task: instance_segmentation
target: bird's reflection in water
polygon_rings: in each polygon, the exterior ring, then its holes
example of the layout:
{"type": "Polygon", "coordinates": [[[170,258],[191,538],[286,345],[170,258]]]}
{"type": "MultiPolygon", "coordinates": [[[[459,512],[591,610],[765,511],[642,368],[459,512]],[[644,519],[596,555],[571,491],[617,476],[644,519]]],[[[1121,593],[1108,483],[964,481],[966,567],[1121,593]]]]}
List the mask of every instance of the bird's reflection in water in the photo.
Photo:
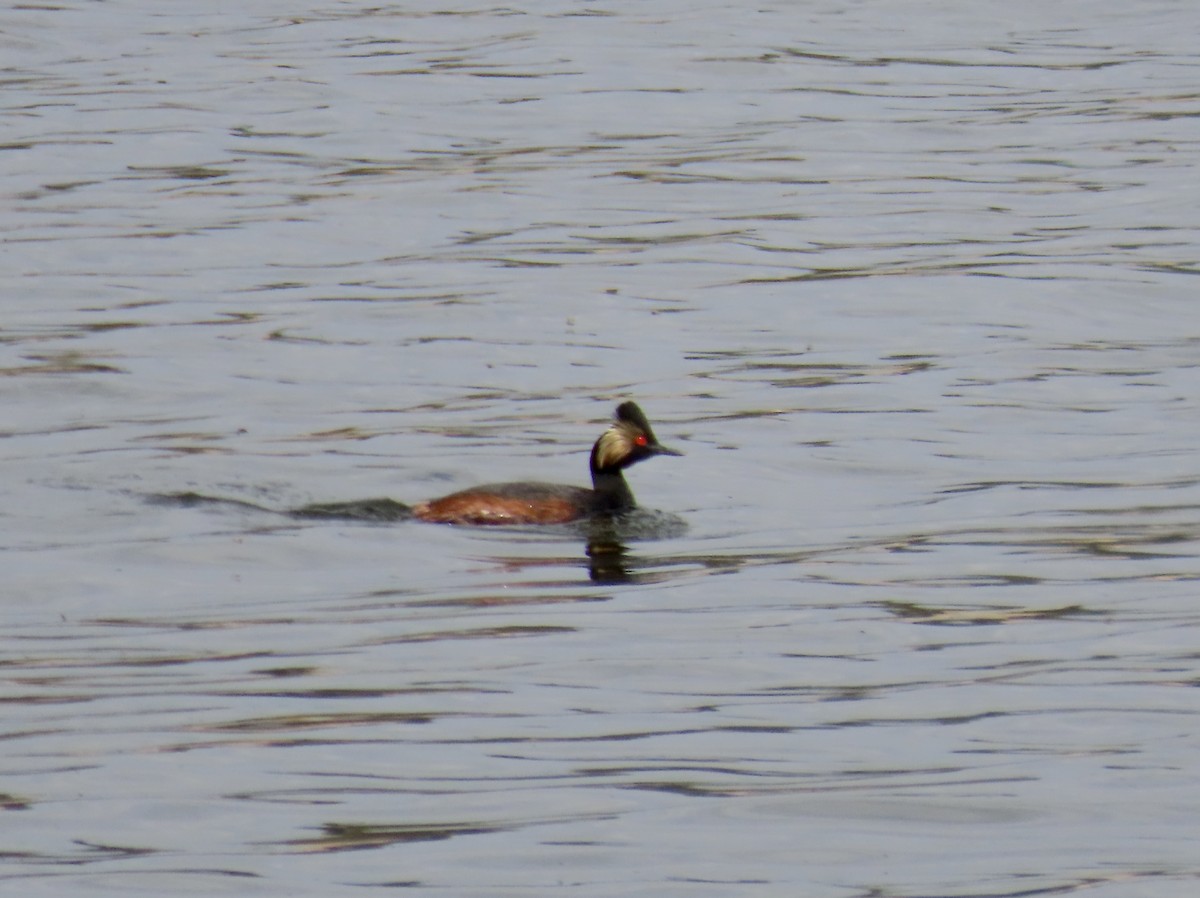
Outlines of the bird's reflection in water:
{"type": "Polygon", "coordinates": [[[630,582],[631,577],[628,565],[628,548],[617,539],[610,527],[610,532],[590,535],[585,547],[590,579],[598,584],[618,584],[630,582]]]}
{"type": "Polygon", "coordinates": [[[687,530],[686,522],[676,515],[654,510],[637,508],[619,515],[593,518],[582,525],[586,540],[585,547],[590,579],[594,582],[604,584],[619,584],[644,580],[646,575],[638,570],[642,566],[636,557],[631,555],[627,543],[635,541],[650,541],[677,537],[687,530]]]}

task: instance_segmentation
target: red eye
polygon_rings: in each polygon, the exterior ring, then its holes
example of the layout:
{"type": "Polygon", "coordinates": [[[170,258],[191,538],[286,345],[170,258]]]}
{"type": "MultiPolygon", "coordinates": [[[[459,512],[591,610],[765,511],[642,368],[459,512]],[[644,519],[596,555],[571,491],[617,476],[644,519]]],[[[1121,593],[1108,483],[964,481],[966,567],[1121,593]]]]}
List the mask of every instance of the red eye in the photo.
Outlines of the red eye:
{"type": "Polygon", "coordinates": [[[640,447],[644,447],[648,445],[648,440],[646,436],[640,434],[635,437],[634,441],[635,445],[640,447]]]}

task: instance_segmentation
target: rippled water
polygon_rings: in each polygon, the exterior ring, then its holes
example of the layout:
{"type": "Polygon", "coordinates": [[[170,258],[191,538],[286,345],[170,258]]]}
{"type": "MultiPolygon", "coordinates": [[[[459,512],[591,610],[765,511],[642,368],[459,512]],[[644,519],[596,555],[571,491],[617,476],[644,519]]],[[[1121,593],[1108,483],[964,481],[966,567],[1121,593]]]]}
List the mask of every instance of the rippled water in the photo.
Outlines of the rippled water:
{"type": "Polygon", "coordinates": [[[444,895],[865,896],[1195,895],[1199,880],[1200,319],[1195,316],[1200,12],[1189,3],[759,3],[298,4],[189,5],[64,0],[3,11],[0,385],[2,687],[0,884],[19,895],[157,894],[332,895],[401,888],[444,895]],[[629,474],[642,504],[689,526],[661,540],[589,541],[573,533],[288,518],[288,508],[384,496],[407,503],[481,482],[531,477],[584,483],[587,451],[618,400],[635,397],[683,459],[652,459],[629,474]],[[222,502],[154,501],[174,493],[222,502]]]}

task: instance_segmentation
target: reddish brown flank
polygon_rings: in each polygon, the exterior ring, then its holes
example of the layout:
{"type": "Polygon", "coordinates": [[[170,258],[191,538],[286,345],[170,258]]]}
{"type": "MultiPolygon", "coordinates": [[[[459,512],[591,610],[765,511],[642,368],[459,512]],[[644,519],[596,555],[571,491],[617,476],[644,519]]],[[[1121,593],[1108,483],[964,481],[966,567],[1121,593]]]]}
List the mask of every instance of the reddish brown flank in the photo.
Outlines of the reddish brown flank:
{"type": "Polygon", "coordinates": [[[633,402],[627,401],[617,407],[613,422],[594,444],[589,463],[592,489],[560,484],[527,481],[486,484],[423,502],[412,507],[412,516],[419,520],[436,523],[482,525],[543,525],[568,523],[595,516],[622,514],[637,505],[622,473],[624,469],[644,459],[658,455],[678,455],[682,453],[659,444],[642,410],[633,402]]]}
{"type": "Polygon", "coordinates": [[[437,523],[483,525],[504,525],[523,524],[538,525],[568,523],[583,516],[585,510],[579,504],[565,497],[539,497],[532,499],[499,496],[494,493],[469,490],[417,504],[413,508],[413,515],[422,521],[437,523]]]}

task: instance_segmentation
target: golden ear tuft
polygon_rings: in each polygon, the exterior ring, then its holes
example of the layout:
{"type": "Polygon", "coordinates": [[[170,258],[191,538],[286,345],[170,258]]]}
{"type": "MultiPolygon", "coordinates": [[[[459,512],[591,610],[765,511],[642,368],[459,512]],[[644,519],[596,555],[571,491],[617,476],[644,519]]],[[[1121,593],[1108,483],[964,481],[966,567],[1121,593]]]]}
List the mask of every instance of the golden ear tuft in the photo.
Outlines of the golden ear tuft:
{"type": "Polygon", "coordinates": [[[597,442],[595,459],[597,467],[601,469],[609,468],[620,464],[629,454],[628,438],[618,424],[606,429],[597,442]]]}

